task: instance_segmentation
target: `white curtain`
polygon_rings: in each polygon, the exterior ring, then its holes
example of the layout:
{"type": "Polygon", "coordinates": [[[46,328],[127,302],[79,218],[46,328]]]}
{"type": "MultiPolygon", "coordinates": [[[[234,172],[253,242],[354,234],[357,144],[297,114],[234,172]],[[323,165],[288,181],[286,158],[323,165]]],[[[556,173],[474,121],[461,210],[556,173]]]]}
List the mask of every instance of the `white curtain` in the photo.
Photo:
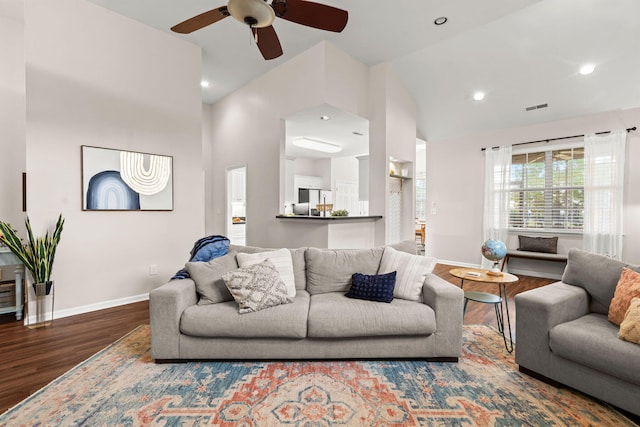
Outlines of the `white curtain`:
{"type": "MultiPolygon", "coordinates": [[[[483,242],[489,239],[499,240],[505,243],[508,236],[509,214],[509,196],[510,174],[512,155],[512,147],[510,145],[492,149],[488,148],[485,152],[485,178],[484,201],[483,228],[483,242]]],[[[490,269],[494,263],[482,257],[482,267],[486,269],[490,269]]],[[[477,251],[480,252],[480,244],[477,251]]]]}
{"type": "Polygon", "coordinates": [[[623,236],[623,196],[626,142],[627,134],[626,130],[616,130],[608,134],[600,135],[591,134],[585,136],[584,218],[583,241],[583,250],[608,256],[614,259],[622,260],[623,236]]]}

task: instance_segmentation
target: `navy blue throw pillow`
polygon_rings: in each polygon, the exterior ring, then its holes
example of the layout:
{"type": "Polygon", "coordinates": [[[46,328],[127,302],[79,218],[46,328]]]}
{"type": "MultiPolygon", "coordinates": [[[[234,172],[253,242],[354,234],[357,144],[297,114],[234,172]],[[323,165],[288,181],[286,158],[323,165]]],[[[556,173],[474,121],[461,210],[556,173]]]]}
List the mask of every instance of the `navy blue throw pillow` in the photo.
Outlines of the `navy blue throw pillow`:
{"type": "Polygon", "coordinates": [[[357,273],[352,274],[352,286],[346,294],[347,297],[351,298],[390,303],[393,299],[393,295],[396,279],[396,271],[379,275],[368,275],[357,273]]]}

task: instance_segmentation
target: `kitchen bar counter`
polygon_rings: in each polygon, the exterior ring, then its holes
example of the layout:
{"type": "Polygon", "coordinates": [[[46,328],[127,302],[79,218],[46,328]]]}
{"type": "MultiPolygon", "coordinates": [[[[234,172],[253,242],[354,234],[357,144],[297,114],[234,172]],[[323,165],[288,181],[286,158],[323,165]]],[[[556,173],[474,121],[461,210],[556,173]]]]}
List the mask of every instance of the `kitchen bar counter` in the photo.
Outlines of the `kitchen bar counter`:
{"type": "Polygon", "coordinates": [[[375,247],[375,233],[377,222],[383,219],[381,215],[363,216],[331,216],[277,215],[276,220],[290,233],[301,237],[304,242],[301,246],[313,246],[334,249],[349,248],[353,249],[375,247]]]}

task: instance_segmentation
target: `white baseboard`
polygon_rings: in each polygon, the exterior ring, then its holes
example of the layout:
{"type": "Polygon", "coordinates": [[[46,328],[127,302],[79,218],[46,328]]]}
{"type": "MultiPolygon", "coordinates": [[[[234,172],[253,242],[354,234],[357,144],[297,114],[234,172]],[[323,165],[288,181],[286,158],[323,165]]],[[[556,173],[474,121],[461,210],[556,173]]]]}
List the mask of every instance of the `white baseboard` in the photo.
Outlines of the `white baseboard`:
{"type": "Polygon", "coordinates": [[[557,274],[545,272],[514,269],[508,269],[508,272],[515,275],[521,275],[548,279],[561,280],[562,276],[561,274],[557,274]]]}
{"type": "MultiPolygon", "coordinates": [[[[119,306],[138,302],[148,300],[150,295],[147,293],[138,295],[91,304],[83,306],[75,307],[62,310],[54,310],[53,319],[57,319],[71,316],[100,310],[119,306]]],[[[24,323],[26,326],[29,322],[34,324],[36,321],[35,315],[30,315],[28,319],[24,318],[24,323]]]]}
{"type": "Polygon", "coordinates": [[[450,265],[459,267],[476,268],[478,269],[483,267],[480,265],[455,261],[443,260],[438,260],[438,264],[450,265]]]}

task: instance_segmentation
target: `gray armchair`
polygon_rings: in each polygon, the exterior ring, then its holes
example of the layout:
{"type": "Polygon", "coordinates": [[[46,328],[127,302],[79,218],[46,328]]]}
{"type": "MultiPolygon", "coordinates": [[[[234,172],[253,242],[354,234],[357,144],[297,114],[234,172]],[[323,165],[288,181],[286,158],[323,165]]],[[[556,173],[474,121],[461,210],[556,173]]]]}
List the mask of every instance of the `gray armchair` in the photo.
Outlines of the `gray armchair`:
{"type": "Polygon", "coordinates": [[[607,320],[608,308],[623,268],[628,267],[640,272],[640,267],[623,263],[606,257],[574,249],[569,252],[567,266],[561,281],[516,295],[516,361],[521,371],[552,383],[564,384],[640,416],[640,345],[627,342],[618,338],[619,327],[607,320]]]}

